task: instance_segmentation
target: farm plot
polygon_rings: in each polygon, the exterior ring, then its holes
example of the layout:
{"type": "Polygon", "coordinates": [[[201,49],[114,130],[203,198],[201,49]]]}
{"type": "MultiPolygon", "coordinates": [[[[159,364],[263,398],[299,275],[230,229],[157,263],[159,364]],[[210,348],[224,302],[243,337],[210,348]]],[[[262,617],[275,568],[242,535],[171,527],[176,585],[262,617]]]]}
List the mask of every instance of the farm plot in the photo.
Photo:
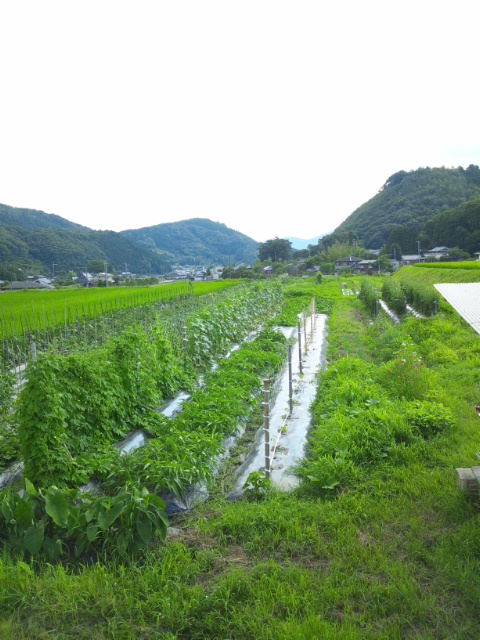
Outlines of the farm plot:
{"type": "MultiPolygon", "coordinates": [[[[218,493],[187,515],[177,518],[165,544],[153,543],[136,560],[112,558],[121,527],[148,537],[144,516],[149,505],[136,514],[129,511],[129,501],[143,499],[130,491],[103,511],[93,503],[88,505],[89,535],[99,547],[103,528],[110,523],[111,545],[95,563],[69,558],[67,564],[17,556],[8,545],[0,564],[0,590],[3,618],[0,622],[0,635],[10,638],[60,637],[65,638],[115,637],[121,640],[144,638],[305,638],[458,638],[476,640],[479,636],[479,507],[456,489],[454,468],[474,460],[478,447],[478,418],[473,408],[478,398],[478,336],[453,314],[441,308],[437,316],[422,319],[406,316],[395,326],[381,315],[373,322],[356,299],[343,297],[338,283],[333,279],[319,289],[333,301],[328,333],[328,367],[322,375],[313,409],[313,424],[300,486],[294,493],[255,492],[233,505],[218,493]]],[[[36,499],[40,510],[44,501],[49,511],[61,520],[59,495],[53,491],[36,499]]],[[[20,518],[28,512],[28,504],[12,505],[20,518]]]]}
{"type": "MultiPolygon", "coordinates": [[[[147,495],[168,492],[178,495],[200,479],[209,479],[212,475],[212,460],[221,450],[224,437],[235,433],[239,425],[258,403],[257,394],[262,376],[275,377],[285,361],[286,340],[282,334],[271,329],[263,329],[253,342],[245,345],[203,377],[203,386],[195,391],[180,413],[170,421],[156,411],[163,399],[172,396],[179,387],[191,386],[196,372],[222,354],[230,344],[275,315],[280,309],[282,294],[278,284],[268,282],[262,286],[249,287],[240,295],[202,312],[190,321],[190,332],[200,338],[191,340],[181,357],[176,357],[160,326],[147,333],[142,326],[134,326],[102,347],[91,352],[44,356],[28,369],[27,382],[20,395],[15,419],[18,424],[18,441],[32,500],[40,500],[33,487],[55,487],[55,500],[73,499],[72,490],[95,476],[113,499],[123,487],[147,487],[147,495]],[[113,443],[139,427],[147,433],[148,443],[133,455],[121,456],[113,443]]],[[[60,531],[55,534],[60,542],[53,544],[51,537],[37,549],[54,554],[63,554],[62,535],[67,523],[59,518],[60,531]]],[[[85,550],[86,541],[83,529],[78,554],[85,550]]],[[[32,536],[30,526],[38,526],[31,523],[18,536],[32,536]]],[[[93,546],[101,527],[99,523],[90,541],[93,546]]],[[[140,545],[136,538],[132,546],[140,545]]],[[[125,542],[124,551],[131,546],[125,542]]]]}
{"type": "Polygon", "coordinates": [[[20,292],[3,294],[1,300],[1,363],[4,368],[20,367],[32,359],[37,351],[53,350],[64,354],[76,349],[87,349],[104,343],[110,337],[120,335],[124,329],[132,324],[152,325],[158,322],[161,314],[163,325],[174,342],[174,348],[181,349],[181,318],[206,306],[210,306],[229,296],[229,289],[238,284],[232,281],[219,281],[200,283],[183,283],[150,287],[63,290],[43,292],[20,292]]]}

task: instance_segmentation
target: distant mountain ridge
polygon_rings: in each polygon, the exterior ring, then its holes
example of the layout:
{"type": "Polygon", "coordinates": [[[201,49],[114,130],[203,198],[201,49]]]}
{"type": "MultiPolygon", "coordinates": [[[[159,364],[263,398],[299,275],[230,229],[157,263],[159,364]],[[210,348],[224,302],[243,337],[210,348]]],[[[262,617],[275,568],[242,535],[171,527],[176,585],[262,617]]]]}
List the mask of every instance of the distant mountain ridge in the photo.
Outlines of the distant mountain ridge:
{"type": "Polygon", "coordinates": [[[258,243],[251,238],[228,227],[223,223],[215,222],[205,218],[193,218],[184,221],[160,224],[135,230],[127,230],[119,233],[140,245],[153,250],[167,251],[173,255],[176,262],[184,264],[216,263],[224,265],[240,262],[252,263],[257,257],[258,251],[258,243]]]}
{"type": "Polygon", "coordinates": [[[106,231],[96,231],[69,221],[57,215],[37,210],[13,207],[0,204],[0,266],[14,265],[28,272],[51,273],[54,263],[56,272],[84,271],[89,260],[104,260],[118,271],[128,270],[135,273],[167,273],[175,263],[219,264],[224,265],[237,262],[252,262],[256,259],[258,243],[252,239],[221,224],[207,219],[195,219],[122,232],[106,231]]]}
{"type": "Polygon", "coordinates": [[[426,223],[437,214],[457,207],[480,196],[480,168],[471,164],[466,170],[461,167],[450,169],[444,168],[420,168],[411,172],[400,171],[390,176],[378,193],[372,198],[358,208],[336,229],[334,233],[348,232],[355,235],[362,244],[368,248],[377,249],[390,242],[398,242],[404,236],[404,243],[413,248],[414,239],[419,238],[426,223]]]}
{"type": "Polygon", "coordinates": [[[89,228],[76,223],[71,222],[55,214],[49,214],[39,210],[13,207],[5,204],[0,204],[0,227],[11,226],[26,228],[30,230],[42,228],[50,228],[72,230],[92,231],[89,228]]]}
{"type": "Polygon", "coordinates": [[[309,239],[304,239],[296,237],[290,237],[284,238],[292,243],[292,248],[298,250],[307,249],[309,245],[316,245],[320,239],[326,235],[328,235],[333,232],[327,232],[309,239]]]}

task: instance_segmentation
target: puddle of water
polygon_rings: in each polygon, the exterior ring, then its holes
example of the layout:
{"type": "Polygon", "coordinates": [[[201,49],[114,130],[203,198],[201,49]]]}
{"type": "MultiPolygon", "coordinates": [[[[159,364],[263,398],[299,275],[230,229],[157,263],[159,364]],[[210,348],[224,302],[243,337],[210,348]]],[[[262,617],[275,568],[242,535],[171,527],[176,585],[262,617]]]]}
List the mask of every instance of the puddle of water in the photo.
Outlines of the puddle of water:
{"type": "MultiPolygon", "coordinates": [[[[303,376],[299,375],[299,360],[298,347],[292,349],[293,389],[293,412],[289,416],[289,391],[288,368],[284,373],[280,382],[280,389],[270,414],[270,443],[278,441],[271,467],[270,477],[273,485],[285,491],[291,490],[298,485],[298,479],[291,470],[303,456],[311,418],[310,407],[316,395],[316,381],[318,372],[325,362],[324,347],[326,316],[320,313],[316,317],[313,335],[307,324],[308,346],[308,353],[302,353],[303,376]]],[[[265,466],[263,425],[257,432],[251,449],[244,462],[237,471],[238,479],[235,487],[228,497],[232,498],[241,493],[243,485],[251,472],[263,471],[265,466]]],[[[295,337],[297,331],[293,328],[293,335],[287,337],[295,337]]]]}
{"type": "Polygon", "coordinates": [[[388,316],[393,322],[397,324],[401,322],[400,321],[397,315],[391,311],[384,301],[381,299],[379,299],[379,303],[382,308],[388,316]]]}

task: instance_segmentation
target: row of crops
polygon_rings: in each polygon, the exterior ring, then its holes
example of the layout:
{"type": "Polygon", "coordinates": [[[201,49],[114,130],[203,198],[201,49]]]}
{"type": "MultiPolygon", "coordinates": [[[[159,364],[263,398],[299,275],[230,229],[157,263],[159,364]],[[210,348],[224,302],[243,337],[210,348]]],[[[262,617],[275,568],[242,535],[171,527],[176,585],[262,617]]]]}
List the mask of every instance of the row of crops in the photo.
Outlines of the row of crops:
{"type": "MultiPolygon", "coordinates": [[[[438,298],[431,286],[416,282],[412,279],[406,280],[396,280],[389,278],[384,278],[381,291],[381,298],[396,315],[401,316],[407,313],[409,305],[419,313],[425,316],[430,316],[435,314],[438,309],[438,298]]],[[[379,293],[373,283],[365,278],[361,283],[359,296],[367,309],[372,315],[377,315],[379,308],[379,293]]]]}
{"type": "MultiPolygon", "coordinates": [[[[212,461],[222,449],[224,437],[234,435],[244,418],[259,409],[258,393],[262,377],[275,377],[285,361],[286,341],[281,333],[264,328],[227,359],[223,358],[228,349],[272,320],[283,308],[283,292],[279,282],[264,282],[234,289],[222,300],[188,313],[182,308],[182,322],[186,336],[180,351],[176,349],[158,312],[155,322],[133,324],[118,335],[111,335],[102,343],[64,353],[54,349],[39,355],[37,361],[28,367],[26,383],[14,405],[8,392],[9,379],[7,373],[3,374],[5,420],[1,426],[0,461],[4,465],[18,456],[24,464],[24,495],[8,489],[0,493],[0,512],[4,519],[3,537],[33,554],[43,552],[53,559],[70,552],[77,555],[103,550],[131,554],[144,547],[155,533],[163,536],[165,528],[164,505],[157,494],[181,494],[191,485],[212,475],[212,461]],[[181,389],[190,389],[192,398],[174,418],[168,419],[159,412],[159,406],[181,389]],[[121,455],[116,444],[129,433],[141,428],[147,435],[147,444],[132,455],[121,455]],[[78,487],[92,478],[100,482],[105,495],[83,497],[78,508],[78,487]],[[196,384],[199,372],[204,372],[202,386],[196,384]]],[[[292,298],[298,308],[303,298],[292,298]]]]}
{"type": "Polygon", "coordinates": [[[212,306],[230,295],[229,290],[235,283],[224,281],[199,283],[178,283],[153,287],[122,289],[101,289],[65,290],[42,292],[32,291],[4,294],[1,298],[2,335],[0,356],[2,367],[9,369],[23,365],[34,357],[35,352],[54,351],[65,354],[78,349],[88,349],[104,344],[110,337],[120,335],[130,324],[142,324],[146,327],[161,322],[177,353],[181,348],[182,325],[184,317],[206,306],[212,306]]]}

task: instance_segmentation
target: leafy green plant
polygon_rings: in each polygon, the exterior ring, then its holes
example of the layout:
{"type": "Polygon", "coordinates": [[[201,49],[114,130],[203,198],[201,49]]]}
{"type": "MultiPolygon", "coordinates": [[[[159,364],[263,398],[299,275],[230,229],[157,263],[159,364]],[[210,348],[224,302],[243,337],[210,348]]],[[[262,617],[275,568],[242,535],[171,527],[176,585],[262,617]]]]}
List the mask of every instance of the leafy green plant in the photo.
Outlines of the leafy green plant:
{"type": "Polygon", "coordinates": [[[248,500],[259,501],[265,498],[272,490],[272,484],[270,478],[262,472],[251,472],[248,476],[242,487],[245,496],[248,500]]]}
{"type": "Polygon", "coordinates": [[[130,486],[114,497],[83,495],[72,489],[60,489],[54,485],[45,490],[36,489],[29,479],[24,478],[25,489],[21,493],[8,488],[0,492],[0,518],[4,520],[0,534],[10,547],[18,551],[26,551],[33,556],[44,553],[49,560],[56,560],[69,552],[79,556],[86,552],[105,552],[110,555],[117,554],[124,557],[134,555],[147,546],[154,534],[165,540],[168,521],[164,511],[165,505],[159,497],[138,486],[130,486]]]}
{"type": "Polygon", "coordinates": [[[281,368],[286,358],[286,340],[282,333],[269,329],[263,329],[252,342],[245,344],[227,359],[221,361],[216,369],[205,375],[203,387],[193,392],[190,401],[184,404],[181,411],[168,421],[161,419],[156,422],[155,437],[143,447],[126,456],[122,456],[115,460],[106,475],[102,477],[103,486],[112,491],[127,482],[135,480],[157,491],[181,495],[190,487],[200,481],[212,481],[215,470],[214,460],[222,453],[224,437],[236,434],[246,419],[258,406],[256,400],[261,388],[261,377],[273,377],[281,368]]]}
{"type": "Polygon", "coordinates": [[[379,368],[377,374],[379,379],[392,394],[396,397],[408,400],[423,399],[429,388],[429,380],[428,371],[421,356],[419,356],[413,343],[407,338],[401,345],[399,350],[395,358],[379,368]]]}
{"type": "Polygon", "coordinates": [[[376,315],[377,311],[378,298],[376,290],[374,286],[370,281],[365,278],[363,278],[361,282],[360,292],[359,297],[362,302],[367,310],[371,315],[376,315]]]}
{"type": "Polygon", "coordinates": [[[426,316],[434,315],[438,307],[438,298],[431,286],[430,287],[417,282],[413,279],[405,279],[400,281],[401,287],[405,295],[407,303],[411,304],[418,312],[426,316]]]}
{"type": "Polygon", "coordinates": [[[406,313],[406,297],[400,285],[400,283],[388,277],[384,279],[382,289],[382,298],[391,310],[396,314],[400,316],[406,313]]]}
{"type": "Polygon", "coordinates": [[[412,429],[418,433],[424,438],[429,438],[446,429],[454,426],[453,416],[451,410],[440,403],[428,401],[412,401],[404,410],[404,416],[407,422],[411,425],[412,429]]]}

